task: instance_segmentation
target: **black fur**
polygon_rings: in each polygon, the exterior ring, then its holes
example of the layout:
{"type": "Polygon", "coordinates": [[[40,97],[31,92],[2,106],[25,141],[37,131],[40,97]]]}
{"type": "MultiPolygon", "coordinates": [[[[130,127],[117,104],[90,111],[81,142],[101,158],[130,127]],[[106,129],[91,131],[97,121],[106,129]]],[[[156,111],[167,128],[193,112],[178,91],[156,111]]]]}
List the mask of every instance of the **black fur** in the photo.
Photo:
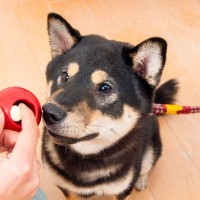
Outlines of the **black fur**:
{"type": "Polygon", "coordinates": [[[50,14],[48,17],[48,29],[51,40],[56,37],[61,38],[67,44],[68,40],[73,40],[73,46],[66,48],[54,43],[57,41],[51,41],[53,59],[48,65],[46,73],[47,78],[47,82],[53,81],[51,91],[53,102],[59,108],[54,111],[62,109],[67,114],[54,116],[49,110],[49,105],[46,104],[43,115],[46,126],[44,130],[42,149],[43,160],[56,174],[67,185],[56,183],[61,190],[67,195],[71,192],[68,186],[76,188],[74,192],[81,196],[88,197],[92,195],[97,195],[96,191],[104,193],[107,189],[98,189],[107,184],[109,190],[110,184],[113,187],[125,177],[129,180],[128,184],[123,183],[123,188],[117,188],[118,192],[113,190],[113,194],[117,196],[119,200],[125,199],[134,187],[143,170],[143,161],[147,152],[152,149],[152,162],[148,164],[153,167],[157,160],[160,156],[162,147],[159,132],[159,128],[156,116],[150,115],[153,99],[157,102],[162,103],[170,103],[174,100],[174,96],[177,91],[177,85],[175,81],[168,82],[159,88],[154,92],[159,82],[165,62],[167,44],[162,38],[152,38],[135,47],[129,44],[106,39],[98,35],[81,36],[79,32],[71,27],[62,17],[56,14],[50,14]],[[91,116],[98,110],[102,115],[95,115],[94,119],[98,120],[105,116],[114,123],[120,121],[125,130],[129,124],[122,120],[125,113],[129,111],[127,118],[133,120],[136,115],[136,121],[127,132],[114,142],[108,141],[114,138],[107,138],[106,142],[110,142],[109,146],[97,151],[89,148],[90,153],[80,152],[75,145],[86,140],[92,141],[99,137],[103,132],[114,133],[117,137],[124,131],[118,132],[114,128],[105,129],[101,123],[97,127],[97,132],[94,131],[90,134],[80,138],[72,138],[81,135],[82,126],[87,127],[91,122],[91,116]],[[99,70],[105,72],[108,76],[104,82],[112,88],[111,92],[102,93],[100,89],[101,83],[96,84],[92,80],[92,75],[99,70]],[[62,81],[62,76],[63,70],[67,71],[70,63],[76,63],[79,67],[78,72],[66,81],[62,81]],[[81,123],[79,127],[66,123],[71,114],[77,112],[78,119],[74,118],[75,123],[81,123]],[[149,68],[149,59],[161,59],[158,66],[154,66],[153,73],[149,68]],[[58,24],[63,26],[54,32],[54,28],[51,22],[52,19],[56,20],[58,24]],[[63,36],[63,29],[67,29],[70,36],[63,36]],[[110,169],[111,167],[115,169],[107,175],[103,173],[110,169]],[[140,54],[143,46],[146,53],[140,54]],[[95,179],[88,175],[94,172],[95,179]],[[87,107],[79,107],[84,102],[87,107]],[[86,192],[79,190],[78,188],[85,188],[86,192]],[[159,51],[159,55],[150,56],[159,51]],[[57,158],[51,154],[53,150],[57,158]],[[130,109],[125,111],[125,105],[130,109]],[[78,117],[83,114],[83,119],[78,117]],[[53,149],[48,149],[50,144],[53,149]],[[112,103],[106,103],[109,99],[112,103]],[[158,51],[153,50],[158,47],[158,51]],[[98,171],[103,174],[98,175],[98,171]],[[148,54],[149,49],[152,53],[148,54]],[[93,186],[97,189],[92,190],[93,186]],[[54,33],[54,37],[50,36],[54,33]],[[133,175],[128,176],[129,173],[133,175]]]}
{"type": "Polygon", "coordinates": [[[172,79],[166,82],[156,89],[155,94],[154,101],[155,103],[166,104],[170,104],[174,103],[176,99],[175,98],[176,93],[177,95],[178,89],[178,82],[174,79],[172,79]]]}

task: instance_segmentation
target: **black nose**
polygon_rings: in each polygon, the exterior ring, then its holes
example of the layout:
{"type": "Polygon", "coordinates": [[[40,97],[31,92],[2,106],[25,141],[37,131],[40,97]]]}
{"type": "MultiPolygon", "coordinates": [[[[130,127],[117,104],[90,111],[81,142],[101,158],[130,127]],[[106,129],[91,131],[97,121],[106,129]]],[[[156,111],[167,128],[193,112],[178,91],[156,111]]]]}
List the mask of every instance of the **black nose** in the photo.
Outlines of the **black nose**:
{"type": "Polygon", "coordinates": [[[53,124],[61,121],[61,120],[65,118],[66,114],[62,109],[51,103],[49,103],[45,104],[42,108],[43,112],[43,117],[46,123],[49,124],[53,124]]]}

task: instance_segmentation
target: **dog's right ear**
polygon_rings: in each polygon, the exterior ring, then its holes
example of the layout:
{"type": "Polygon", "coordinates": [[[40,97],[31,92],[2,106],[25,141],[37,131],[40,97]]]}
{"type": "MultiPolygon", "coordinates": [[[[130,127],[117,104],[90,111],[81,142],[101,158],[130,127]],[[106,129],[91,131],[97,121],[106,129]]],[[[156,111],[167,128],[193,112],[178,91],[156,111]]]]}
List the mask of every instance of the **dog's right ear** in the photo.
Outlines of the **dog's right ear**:
{"type": "Polygon", "coordinates": [[[165,63],[166,57],[167,44],[165,40],[161,38],[155,37],[147,40],[132,48],[133,47],[127,48],[127,50],[126,51],[132,60],[132,68],[137,75],[142,79],[146,81],[152,88],[155,88],[158,84],[160,80],[163,69],[165,63]]]}
{"type": "Polygon", "coordinates": [[[48,30],[49,38],[51,49],[52,58],[56,58],[55,57],[65,53],[78,42],[81,40],[81,36],[79,32],[71,27],[71,25],[63,18],[59,15],[55,13],[50,13],[48,16],[48,30]]]}

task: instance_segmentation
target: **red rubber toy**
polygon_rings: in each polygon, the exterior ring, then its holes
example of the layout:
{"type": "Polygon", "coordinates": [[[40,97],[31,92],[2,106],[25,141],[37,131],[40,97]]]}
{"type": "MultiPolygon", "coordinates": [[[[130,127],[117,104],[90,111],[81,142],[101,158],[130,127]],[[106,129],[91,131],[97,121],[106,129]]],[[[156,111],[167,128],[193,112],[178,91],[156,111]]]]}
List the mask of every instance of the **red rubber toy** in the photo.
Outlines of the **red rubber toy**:
{"type": "Polygon", "coordinates": [[[0,107],[3,111],[5,116],[5,121],[4,128],[16,131],[20,131],[22,130],[21,123],[19,122],[15,122],[11,119],[10,112],[11,109],[13,105],[20,105],[18,104],[23,103],[27,106],[32,110],[34,114],[38,125],[39,125],[41,118],[41,106],[39,101],[35,95],[29,91],[23,88],[19,87],[10,87],[0,91],[0,107]]]}

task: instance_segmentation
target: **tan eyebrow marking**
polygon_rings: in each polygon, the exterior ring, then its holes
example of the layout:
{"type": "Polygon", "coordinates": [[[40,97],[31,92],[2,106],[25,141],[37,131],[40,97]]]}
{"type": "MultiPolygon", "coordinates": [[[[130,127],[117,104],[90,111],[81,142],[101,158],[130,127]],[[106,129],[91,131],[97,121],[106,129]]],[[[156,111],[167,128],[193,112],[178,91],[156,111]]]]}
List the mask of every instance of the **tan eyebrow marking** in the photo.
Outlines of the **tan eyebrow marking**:
{"type": "Polygon", "coordinates": [[[70,63],[68,67],[68,73],[69,77],[71,77],[75,75],[79,72],[79,65],[76,63],[70,63]]]}
{"type": "Polygon", "coordinates": [[[102,83],[103,81],[107,80],[108,76],[108,75],[105,71],[99,70],[97,70],[93,72],[91,76],[92,82],[96,84],[102,83]]]}

